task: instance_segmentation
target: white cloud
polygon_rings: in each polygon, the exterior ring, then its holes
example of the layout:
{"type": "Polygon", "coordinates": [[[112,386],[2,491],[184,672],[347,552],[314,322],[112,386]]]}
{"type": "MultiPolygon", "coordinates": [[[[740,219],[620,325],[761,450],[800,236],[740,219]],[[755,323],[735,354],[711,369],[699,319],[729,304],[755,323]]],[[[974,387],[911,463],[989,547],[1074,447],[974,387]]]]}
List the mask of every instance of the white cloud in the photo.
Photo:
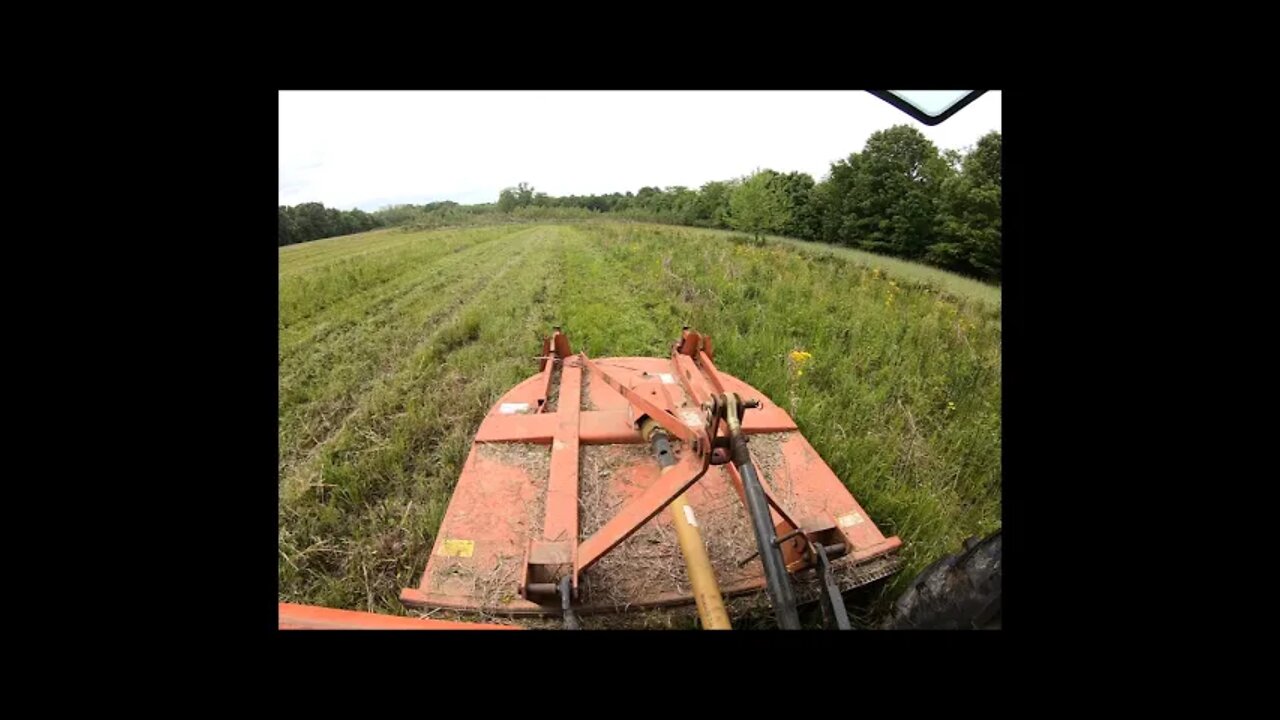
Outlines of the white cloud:
{"type": "Polygon", "coordinates": [[[493,202],[502,188],[522,181],[552,195],[635,191],[644,185],[697,187],[705,182],[744,175],[758,168],[807,172],[820,180],[833,162],[861,149],[870,133],[899,123],[915,126],[941,148],[963,148],[990,130],[1001,130],[1001,92],[989,92],[937,127],[926,127],[880,99],[860,91],[594,91],[286,92],[279,94],[279,204],[316,201],[332,207],[374,209],[390,203],[451,199],[462,203],[493,202]]]}

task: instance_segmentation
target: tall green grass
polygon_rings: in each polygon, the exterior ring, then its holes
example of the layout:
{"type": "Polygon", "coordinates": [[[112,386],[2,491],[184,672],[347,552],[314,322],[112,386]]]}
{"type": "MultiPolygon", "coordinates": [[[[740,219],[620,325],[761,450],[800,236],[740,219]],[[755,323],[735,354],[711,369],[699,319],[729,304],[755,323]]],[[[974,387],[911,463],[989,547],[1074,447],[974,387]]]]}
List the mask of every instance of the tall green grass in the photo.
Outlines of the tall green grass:
{"type": "Polygon", "coordinates": [[[761,247],[732,235],[688,228],[591,221],[562,226],[512,226],[350,236],[307,259],[281,250],[280,599],[399,613],[398,590],[417,582],[473,435],[488,408],[511,386],[537,371],[532,356],[552,324],[562,325],[575,347],[593,356],[665,354],[685,323],[714,335],[718,367],[750,383],[790,410],[804,434],[887,534],[898,534],[905,542],[905,570],[880,590],[875,606],[882,610],[910,576],[969,537],[1000,525],[1000,305],[877,261],[868,266],[835,253],[804,252],[778,242],[761,247]],[[787,359],[792,350],[811,354],[800,375],[787,359]]]}
{"type": "MultiPolygon", "coordinates": [[[[1000,286],[944,270],[936,267],[899,258],[875,254],[854,248],[779,236],[764,236],[767,245],[778,244],[819,258],[832,257],[841,259],[870,270],[877,269],[896,279],[928,284],[936,289],[959,298],[984,302],[998,308],[1003,300],[1000,286]]],[[[734,233],[722,230],[698,230],[702,232],[715,233],[722,237],[741,237],[734,233]]]]}

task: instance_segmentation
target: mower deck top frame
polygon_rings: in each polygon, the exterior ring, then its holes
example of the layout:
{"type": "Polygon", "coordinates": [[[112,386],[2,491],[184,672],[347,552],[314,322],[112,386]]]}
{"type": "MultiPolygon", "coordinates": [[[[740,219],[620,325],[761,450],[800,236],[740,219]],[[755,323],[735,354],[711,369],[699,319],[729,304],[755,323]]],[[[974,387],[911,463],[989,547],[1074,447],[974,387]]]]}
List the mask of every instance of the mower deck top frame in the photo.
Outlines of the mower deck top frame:
{"type": "Polygon", "coordinates": [[[727,392],[759,401],[759,407],[745,413],[741,424],[767,494],[778,537],[793,536],[781,546],[801,601],[817,599],[820,579],[805,558],[806,539],[845,543],[847,551],[829,564],[841,591],[866,584],[896,571],[899,538],[884,536],[846,487],[801,434],[790,415],[748,384],[714,368],[710,339],[687,331],[669,358],[625,357],[594,359],[570,352],[568,341],[558,331],[543,344],[542,371],[514,387],[493,405],[475,436],[418,586],[402,590],[401,601],[410,608],[434,608],[508,616],[561,614],[559,598],[540,594],[564,576],[571,576],[575,611],[584,614],[689,604],[695,602],[666,513],[659,512],[683,490],[694,524],[700,525],[724,596],[761,592],[767,585],[743,503],[741,478],[732,463],[711,464],[706,404],[727,392]],[[662,473],[638,427],[649,416],[668,430],[679,463],[670,473],[662,473]]]}

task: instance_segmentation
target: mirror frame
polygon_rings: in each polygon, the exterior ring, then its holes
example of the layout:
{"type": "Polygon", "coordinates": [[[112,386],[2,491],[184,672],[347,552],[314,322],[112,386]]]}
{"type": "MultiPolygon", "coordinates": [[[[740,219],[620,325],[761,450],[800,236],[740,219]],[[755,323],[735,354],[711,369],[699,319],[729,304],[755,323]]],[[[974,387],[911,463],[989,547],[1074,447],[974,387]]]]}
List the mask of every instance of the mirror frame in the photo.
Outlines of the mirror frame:
{"type": "Polygon", "coordinates": [[[984,94],[988,90],[974,90],[949,107],[939,115],[929,115],[905,100],[887,90],[868,90],[871,94],[891,104],[925,125],[932,126],[940,124],[984,94]]]}

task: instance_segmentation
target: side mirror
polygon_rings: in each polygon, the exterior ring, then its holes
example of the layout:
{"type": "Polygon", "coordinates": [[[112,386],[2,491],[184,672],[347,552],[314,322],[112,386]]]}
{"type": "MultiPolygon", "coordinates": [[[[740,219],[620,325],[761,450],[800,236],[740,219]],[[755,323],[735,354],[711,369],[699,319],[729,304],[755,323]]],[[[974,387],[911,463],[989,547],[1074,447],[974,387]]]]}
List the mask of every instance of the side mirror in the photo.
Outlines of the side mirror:
{"type": "Polygon", "coordinates": [[[934,90],[891,90],[889,91],[868,91],[872,94],[902,110],[925,125],[932,126],[941,123],[988,91],[984,90],[960,90],[956,91],[934,90]]]}

